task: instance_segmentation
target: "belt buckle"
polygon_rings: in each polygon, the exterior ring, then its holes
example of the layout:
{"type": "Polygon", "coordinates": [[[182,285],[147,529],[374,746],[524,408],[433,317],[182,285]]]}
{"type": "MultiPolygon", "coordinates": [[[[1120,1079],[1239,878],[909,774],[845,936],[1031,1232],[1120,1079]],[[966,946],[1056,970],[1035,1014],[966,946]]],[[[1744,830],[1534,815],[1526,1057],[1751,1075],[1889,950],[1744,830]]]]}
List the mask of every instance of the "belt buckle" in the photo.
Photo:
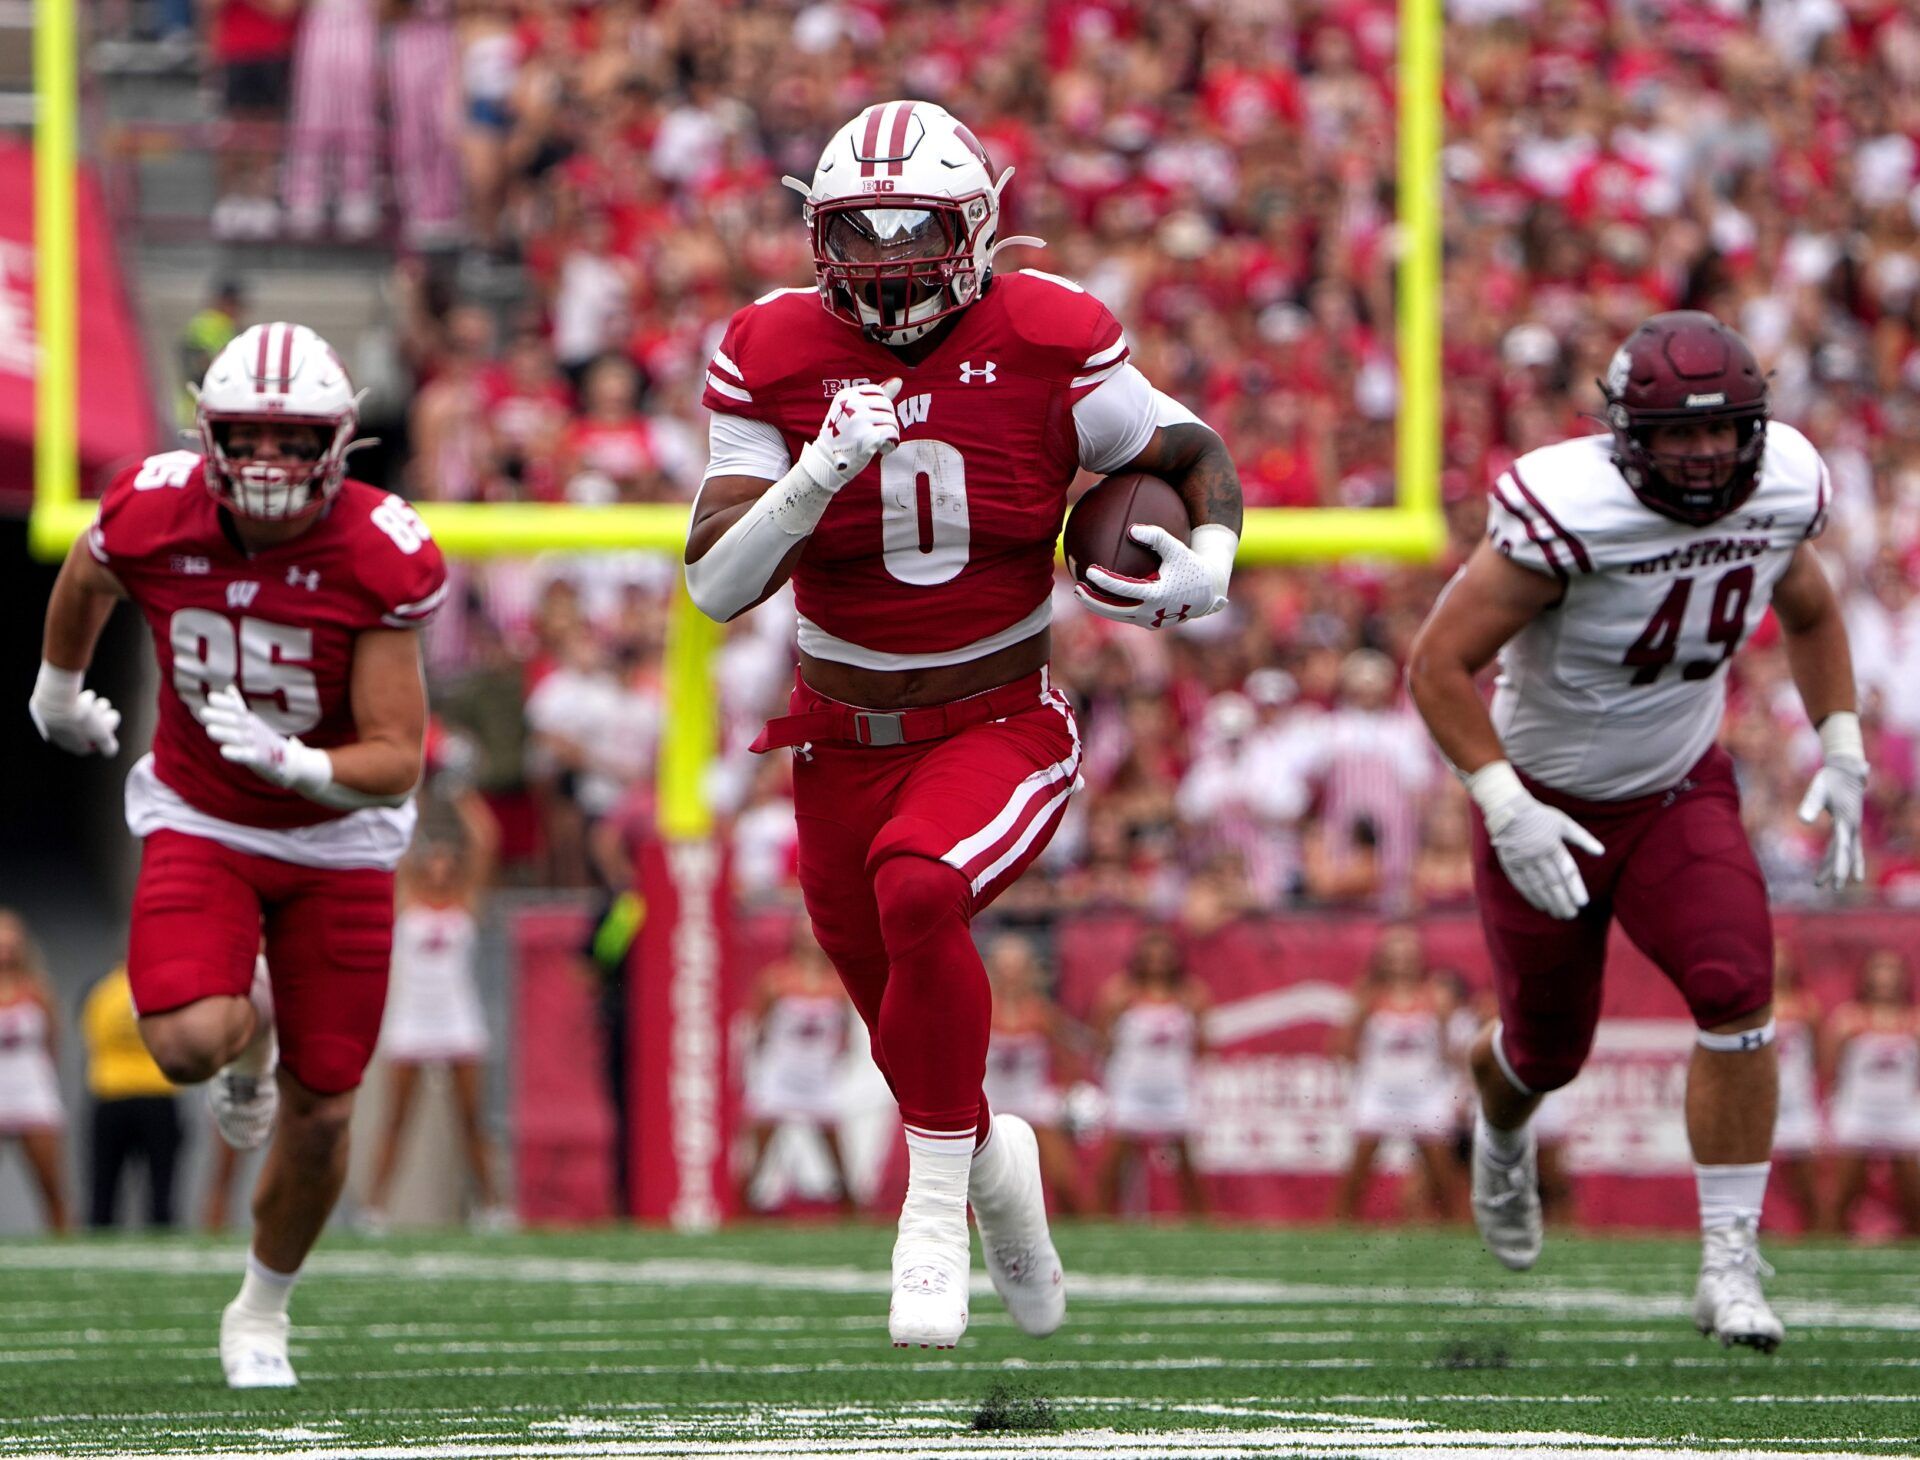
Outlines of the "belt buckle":
{"type": "Polygon", "coordinates": [[[903,714],[897,712],[857,711],[854,716],[857,742],[864,745],[884,747],[905,744],[903,714]]]}

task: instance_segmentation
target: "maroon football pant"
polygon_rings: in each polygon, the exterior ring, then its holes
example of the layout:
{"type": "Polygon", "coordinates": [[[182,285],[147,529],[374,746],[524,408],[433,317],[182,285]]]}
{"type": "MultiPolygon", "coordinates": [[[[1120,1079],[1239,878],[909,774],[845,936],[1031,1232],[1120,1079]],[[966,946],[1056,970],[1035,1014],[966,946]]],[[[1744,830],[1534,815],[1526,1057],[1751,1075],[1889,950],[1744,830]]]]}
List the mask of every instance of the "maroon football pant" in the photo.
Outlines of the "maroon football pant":
{"type": "Polygon", "coordinates": [[[387,992],[394,913],[394,874],[374,868],[322,869],[235,850],[203,837],[163,830],[146,837],[132,908],[128,968],[133,1004],[142,1015],[164,1013],[213,995],[246,996],[264,935],[281,1063],[307,1088],[325,1095],[357,1088],[377,1042],[387,992]]]}
{"type": "Polygon", "coordinates": [[[1590,895],[1589,905],[1571,922],[1556,919],[1527,903],[1504,875],[1477,812],[1474,819],[1475,889],[1495,978],[1501,1024],[1501,1050],[1513,1075],[1532,1093],[1566,1085],[1584,1064],[1599,1020],[1607,938],[1613,920],[1681,992],[1698,1026],[1709,1029],[1764,1007],[1772,998],[1772,934],[1764,881],[1745,835],[1731,759],[1716,746],[1671,790],[1621,802],[1587,802],[1528,781],[1528,789],[1540,800],[1569,814],[1604,844],[1600,858],[1572,850],[1590,895]]]}
{"type": "MultiPolygon", "coordinates": [[[[897,746],[818,744],[794,752],[799,881],[814,931],[869,1030],[874,1057],[897,1098],[905,1125],[928,1132],[984,1131],[989,1112],[982,1092],[992,1001],[983,962],[971,939],[970,920],[1021,875],[1051,839],[1077,781],[1081,748],[1072,710],[1042,675],[1034,706],[940,739],[897,746]]],[[[794,714],[833,706],[802,685],[791,697],[794,714]]]]}

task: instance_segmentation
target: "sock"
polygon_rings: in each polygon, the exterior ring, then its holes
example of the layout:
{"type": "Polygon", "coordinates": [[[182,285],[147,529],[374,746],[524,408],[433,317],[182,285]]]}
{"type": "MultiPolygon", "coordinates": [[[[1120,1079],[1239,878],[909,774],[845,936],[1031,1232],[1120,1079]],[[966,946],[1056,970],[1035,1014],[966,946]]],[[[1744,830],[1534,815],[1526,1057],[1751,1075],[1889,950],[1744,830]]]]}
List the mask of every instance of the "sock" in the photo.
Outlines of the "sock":
{"type": "Polygon", "coordinates": [[[255,1032],[250,1040],[229,1064],[228,1068],[241,1075],[258,1077],[266,1075],[272,1067],[275,1050],[273,1035],[274,1014],[270,981],[263,957],[256,964],[256,971],[248,996],[256,1017],[255,1032]]]}
{"type": "Polygon", "coordinates": [[[286,1313],[293,1288],[298,1279],[299,1272],[281,1273],[264,1266],[250,1249],[237,1305],[244,1310],[264,1316],[278,1316],[286,1313]]]}
{"type": "Polygon", "coordinates": [[[984,965],[968,929],[969,890],[966,878],[949,866],[926,857],[902,853],[883,860],[874,873],[874,889],[890,968],[878,1015],[878,1039],[905,1125],[932,1133],[977,1132],[990,1029],[991,994],[984,965]]]}
{"type": "Polygon", "coordinates": [[[1525,1124],[1513,1130],[1501,1130],[1489,1125],[1483,1111],[1477,1111],[1475,1139],[1480,1149],[1484,1150],[1500,1165],[1513,1165],[1523,1158],[1527,1146],[1527,1128],[1525,1124]]]}
{"type": "Polygon", "coordinates": [[[974,1132],[927,1132],[909,1128],[905,1131],[909,1157],[908,1187],[900,1221],[901,1237],[924,1236],[950,1242],[956,1233],[963,1247],[967,1241],[965,1216],[974,1132]]]}
{"type": "Polygon", "coordinates": [[[1758,1226],[1771,1164],[1767,1162],[1731,1165],[1694,1165],[1703,1232],[1744,1222],[1758,1226]]]}
{"type": "Polygon", "coordinates": [[[969,1181],[970,1193],[993,1190],[1001,1181],[1006,1168],[1007,1144],[1003,1141],[994,1141],[990,1126],[973,1150],[969,1181]]]}

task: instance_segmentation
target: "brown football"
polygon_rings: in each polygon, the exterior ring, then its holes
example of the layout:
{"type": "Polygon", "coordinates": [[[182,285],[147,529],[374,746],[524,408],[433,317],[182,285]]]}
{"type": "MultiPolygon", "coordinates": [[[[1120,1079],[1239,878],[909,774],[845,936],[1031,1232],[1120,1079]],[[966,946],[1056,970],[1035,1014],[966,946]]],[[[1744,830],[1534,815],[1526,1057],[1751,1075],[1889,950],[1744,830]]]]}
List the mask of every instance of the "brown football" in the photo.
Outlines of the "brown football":
{"type": "Polygon", "coordinates": [[[1191,529],[1188,511],[1179,493],[1163,480],[1142,472],[1110,476],[1089,488],[1070,509],[1065,525],[1063,543],[1069,574],[1092,595],[1112,604],[1125,601],[1096,587],[1084,577],[1087,566],[1097,565],[1122,576],[1149,577],[1159,569],[1158,556],[1129,537],[1129,528],[1136,524],[1160,526],[1185,542],[1191,529]]]}

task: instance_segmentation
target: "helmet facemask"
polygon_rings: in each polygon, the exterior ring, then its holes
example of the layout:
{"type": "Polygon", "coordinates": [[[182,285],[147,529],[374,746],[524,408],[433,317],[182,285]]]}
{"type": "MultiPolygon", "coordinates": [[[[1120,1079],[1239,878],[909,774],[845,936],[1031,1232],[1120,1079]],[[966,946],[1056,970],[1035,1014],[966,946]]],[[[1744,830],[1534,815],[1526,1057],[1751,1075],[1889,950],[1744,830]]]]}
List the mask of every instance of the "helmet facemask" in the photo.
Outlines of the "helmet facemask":
{"type": "Polygon", "coordinates": [[[1768,406],[1764,400],[1744,407],[1708,413],[1696,411],[1667,413],[1642,410],[1630,413],[1618,404],[1610,405],[1607,418],[1615,439],[1615,455],[1630,486],[1646,505],[1668,517],[1691,526],[1704,526],[1737,509],[1756,489],[1764,448],[1768,406]],[[1732,450],[1713,453],[1656,452],[1650,440],[1658,427],[1704,420],[1734,423],[1737,443],[1732,450]]]}
{"type": "Polygon", "coordinates": [[[199,414],[199,428],[206,461],[206,481],[214,497],[236,515],[253,520],[292,521],[317,513],[339,489],[345,476],[346,458],[357,422],[355,414],[341,420],[270,415],[214,415],[202,409],[199,414]],[[303,431],[285,431],[287,427],[307,428],[303,431]]]}
{"type": "Polygon", "coordinates": [[[994,213],[983,196],[955,199],[901,195],[883,200],[858,198],[817,205],[809,209],[816,273],[827,308],[881,344],[904,345],[926,336],[937,322],[974,302],[982,283],[976,260],[981,233],[993,225],[994,213]]]}

